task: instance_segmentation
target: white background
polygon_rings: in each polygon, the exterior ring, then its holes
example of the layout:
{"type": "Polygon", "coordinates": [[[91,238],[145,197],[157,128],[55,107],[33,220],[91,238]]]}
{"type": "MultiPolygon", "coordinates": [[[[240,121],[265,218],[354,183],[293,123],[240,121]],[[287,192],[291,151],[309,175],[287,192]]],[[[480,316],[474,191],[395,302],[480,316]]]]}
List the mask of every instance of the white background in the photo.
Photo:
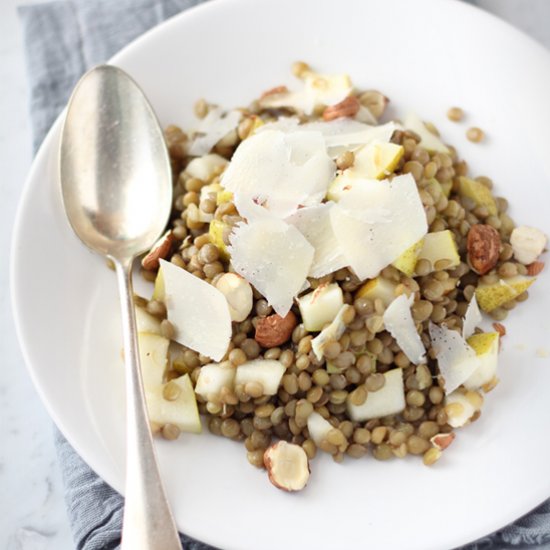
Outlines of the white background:
{"type": "MultiPolygon", "coordinates": [[[[17,6],[24,4],[24,0],[0,0],[0,284],[0,527],[0,548],[8,550],[66,550],[74,547],[66,516],[61,481],[52,440],[53,426],[32,385],[25,369],[14,331],[10,308],[9,289],[9,255],[11,232],[18,200],[31,160],[31,140],[27,112],[26,78],[21,32],[16,11],[17,6]]],[[[512,21],[550,48],[550,0],[479,0],[479,4],[512,21]]],[[[37,278],[40,273],[40,266],[36,266],[37,278]]]]}

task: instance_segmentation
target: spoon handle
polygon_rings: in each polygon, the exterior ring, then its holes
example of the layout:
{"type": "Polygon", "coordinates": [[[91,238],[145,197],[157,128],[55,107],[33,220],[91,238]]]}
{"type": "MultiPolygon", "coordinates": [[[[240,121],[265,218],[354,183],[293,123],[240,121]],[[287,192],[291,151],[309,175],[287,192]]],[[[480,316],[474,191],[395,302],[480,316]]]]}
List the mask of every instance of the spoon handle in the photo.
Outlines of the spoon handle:
{"type": "Polygon", "coordinates": [[[132,259],[121,261],[113,259],[116,269],[121,306],[126,373],[126,410],[127,417],[126,440],[126,467],[125,500],[121,550],[181,550],[181,544],[175,523],[167,500],[159,473],[146,409],[138,349],[137,332],[131,279],[132,259]]]}

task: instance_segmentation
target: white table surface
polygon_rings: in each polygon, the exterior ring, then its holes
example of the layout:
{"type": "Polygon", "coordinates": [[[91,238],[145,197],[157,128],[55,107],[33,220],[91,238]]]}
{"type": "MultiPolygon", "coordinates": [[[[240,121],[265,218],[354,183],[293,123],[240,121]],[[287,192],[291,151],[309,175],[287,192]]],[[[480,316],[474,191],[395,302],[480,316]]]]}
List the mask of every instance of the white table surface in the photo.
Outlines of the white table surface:
{"type": "MultiPolygon", "coordinates": [[[[12,227],[20,192],[31,162],[30,133],[27,115],[26,81],[21,32],[15,8],[27,2],[23,0],[0,0],[0,186],[2,199],[0,206],[0,429],[0,548],[8,550],[66,550],[74,548],[66,515],[61,481],[52,440],[52,423],[38,397],[24,366],[13,326],[9,293],[9,252],[12,227]]],[[[513,22],[550,48],[550,0],[478,0],[479,4],[513,22]]]]}

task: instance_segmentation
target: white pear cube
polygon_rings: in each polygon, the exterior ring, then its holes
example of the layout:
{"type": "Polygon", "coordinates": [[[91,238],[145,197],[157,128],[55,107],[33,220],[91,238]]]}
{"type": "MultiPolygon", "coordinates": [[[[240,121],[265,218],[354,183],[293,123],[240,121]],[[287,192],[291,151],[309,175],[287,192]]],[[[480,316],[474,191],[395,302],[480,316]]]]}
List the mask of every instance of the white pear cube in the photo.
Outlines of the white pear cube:
{"type": "Polygon", "coordinates": [[[236,370],[233,366],[222,363],[211,363],[201,367],[195,388],[195,393],[199,395],[208,401],[216,401],[219,397],[221,391],[224,386],[229,389],[233,389],[233,383],[235,378],[236,370]]]}
{"type": "Polygon", "coordinates": [[[486,333],[476,334],[468,338],[467,342],[476,352],[479,365],[476,369],[464,383],[464,386],[469,389],[477,389],[492,381],[496,374],[498,362],[499,344],[499,335],[496,331],[491,333],[486,333]]]}
{"type": "Polygon", "coordinates": [[[460,258],[454,237],[450,230],[445,230],[439,232],[429,233],[425,235],[422,248],[419,254],[417,261],[424,259],[430,261],[432,267],[432,271],[435,270],[435,263],[441,260],[447,260],[448,264],[445,269],[449,269],[458,266],[460,262],[460,258]]]}
{"type": "Polygon", "coordinates": [[[242,364],[237,367],[234,383],[237,385],[245,385],[250,382],[259,383],[263,389],[263,395],[276,395],[283,375],[286,369],[280,362],[276,360],[256,359],[242,364]]]}
{"type": "Polygon", "coordinates": [[[160,335],[161,333],[160,325],[160,321],[154,316],[148,313],[147,311],[140,307],[135,308],[136,321],[136,325],[138,333],[148,333],[160,335]]]}
{"type": "Polygon", "coordinates": [[[168,383],[177,385],[179,389],[179,394],[175,400],[166,400],[163,395],[163,391],[164,386],[160,385],[146,391],[146,400],[150,421],[162,425],[171,424],[176,425],[182,432],[200,433],[202,430],[198,409],[192,384],[188,374],[172,380],[168,383]]]}
{"type": "Polygon", "coordinates": [[[327,323],[331,323],[338,313],[344,303],[342,290],[338,284],[331,284],[327,285],[322,285],[313,291],[298,299],[298,304],[305,329],[310,332],[321,331],[327,323]]]}
{"type": "Polygon", "coordinates": [[[307,423],[309,434],[311,438],[317,446],[320,446],[323,440],[325,440],[328,433],[334,428],[332,424],[324,418],[317,412],[313,412],[308,418],[307,423]]]}
{"type": "Polygon", "coordinates": [[[138,333],[138,343],[143,384],[146,390],[153,389],[162,384],[167,364],[167,358],[170,341],[162,336],[148,332],[138,333]]]}
{"type": "Polygon", "coordinates": [[[354,405],[349,399],[347,403],[347,409],[351,420],[360,422],[372,419],[391,415],[399,413],[404,410],[406,405],[403,378],[403,372],[401,368],[396,368],[384,373],[386,381],[384,386],[376,392],[369,392],[366,401],[361,405],[354,405]]]}
{"type": "Polygon", "coordinates": [[[483,398],[479,393],[471,391],[465,392],[457,390],[446,396],[445,401],[445,411],[447,415],[447,423],[454,428],[461,427],[469,423],[476,412],[480,410],[483,403],[483,398]]]}

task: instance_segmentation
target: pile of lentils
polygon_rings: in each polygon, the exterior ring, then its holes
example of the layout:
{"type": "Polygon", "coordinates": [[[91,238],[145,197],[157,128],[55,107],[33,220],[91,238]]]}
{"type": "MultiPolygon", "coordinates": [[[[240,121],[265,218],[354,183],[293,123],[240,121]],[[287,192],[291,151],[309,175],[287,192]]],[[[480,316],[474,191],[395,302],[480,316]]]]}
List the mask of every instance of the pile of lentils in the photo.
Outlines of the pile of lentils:
{"type": "MultiPolygon", "coordinates": [[[[390,141],[404,146],[404,155],[394,171],[395,175],[410,173],[416,181],[431,233],[451,229],[463,261],[450,271],[445,260],[433,271],[427,260],[419,260],[414,277],[408,277],[392,266],[384,268],[379,276],[397,284],[396,295],[415,293],[412,315],[415,322],[422,325],[422,340],[428,352],[428,365],[413,365],[390,334],[384,330],[383,315],[385,307],[380,298],[373,301],[355,295],[363,283],[347,267],[320,279],[308,279],[312,290],[325,283],[338,283],[342,288],[345,303],[352,305],[344,319],[347,328],[341,338],[326,345],[323,360],[318,360],[312,351],[311,343],[313,336],[300,323],[293,331],[291,340],[282,346],[265,349],[253,338],[258,320],[273,313],[272,308],[261,294],[254,289],[254,306],[249,317],[240,323],[233,323],[231,343],[223,360],[237,366],[249,360],[261,358],[279,360],[287,370],[275,396],[264,396],[250,384],[239,392],[227,391],[222,397],[223,404],[206,403],[197,395],[200,414],[205,415],[211,433],[244,442],[250,464],[264,468],[263,454],[273,441],[279,439],[301,445],[311,460],[319,450],[308,434],[307,419],[314,410],[334,425],[320,450],[330,453],[337,463],[346,456],[360,458],[370,453],[375,459],[382,460],[420,454],[428,466],[439,457],[432,450],[430,439],[437,434],[451,432],[444,406],[444,391],[438,380],[438,371],[428,332],[429,321],[458,329],[478,283],[491,283],[527,272],[524,265],[514,262],[510,238],[514,223],[507,213],[508,201],[495,196],[498,213],[492,216],[486,207],[458,194],[460,176],[469,176],[468,164],[459,158],[454,147],[449,146],[449,154],[427,152],[414,132],[397,130],[390,141]],[[393,368],[402,368],[404,372],[406,407],[401,414],[362,422],[351,421],[346,412],[347,399],[358,405],[365,402],[368,393],[378,391],[386,382],[383,373],[393,368]],[[488,274],[479,277],[466,262],[466,237],[473,224],[488,224],[499,232],[502,244],[499,261],[488,274]],[[448,199],[434,179],[442,184],[451,183],[452,189],[448,199]],[[330,360],[339,372],[328,374],[325,359],[330,360]]],[[[220,256],[218,248],[209,241],[209,225],[188,216],[188,207],[193,204],[228,225],[223,240],[228,245],[231,228],[242,220],[232,201],[217,205],[215,195],[200,201],[202,186],[221,181],[219,172],[206,182],[189,176],[184,169],[191,159],[186,153],[190,138],[178,127],[170,126],[164,131],[171,158],[174,181],[174,204],[169,226],[176,240],[169,261],[213,285],[222,274],[232,271],[231,264],[220,256]]],[[[252,132],[258,116],[265,124],[282,116],[297,116],[302,121],[322,120],[319,111],[310,116],[289,109],[262,109],[256,101],[242,110],[242,120],[237,128],[220,141],[212,151],[230,160],[237,146],[252,132]]],[[[210,358],[180,345],[167,374],[167,380],[188,373],[195,384],[202,365],[212,362],[210,358]]],[[[382,115],[387,100],[379,91],[356,92],[356,98],[378,118],[382,115]]],[[[162,319],[162,329],[166,337],[173,337],[173,328],[166,319],[166,308],[161,301],[142,302],[148,311],[162,319]]],[[[525,292],[489,314],[497,321],[502,321],[516,304],[528,298],[525,292]]],[[[353,152],[345,152],[335,162],[341,171],[353,164],[353,152]]],[[[204,118],[212,106],[201,99],[195,106],[196,116],[204,118]]],[[[167,426],[161,433],[172,440],[180,435],[176,426],[167,426]]],[[[474,178],[491,191],[494,183],[487,176],[474,178]]],[[[154,270],[142,270],[143,277],[152,282],[157,275],[154,270]]],[[[296,63],[293,70],[298,77],[304,64],[296,63]]],[[[300,312],[296,305],[291,309],[300,321],[300,312]]],[[[426,124],[431,131],[438,134],[432,125],[426,124]]]]}

